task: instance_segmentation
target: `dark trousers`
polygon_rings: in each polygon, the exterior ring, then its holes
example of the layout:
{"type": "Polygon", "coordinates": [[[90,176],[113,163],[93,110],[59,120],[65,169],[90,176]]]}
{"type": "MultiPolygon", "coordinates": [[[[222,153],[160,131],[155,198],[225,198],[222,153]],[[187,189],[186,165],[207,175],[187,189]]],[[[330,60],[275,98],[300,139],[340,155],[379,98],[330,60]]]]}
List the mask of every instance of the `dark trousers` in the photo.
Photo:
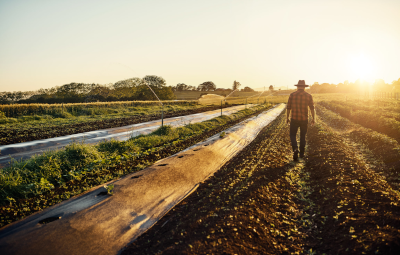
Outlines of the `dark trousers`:
{"type": "Polygon", "coordinates": [[[290,137],[293,151],[298,150],[298,146],[296,138],[297,132],[300,127],[300,153],[303,154],[304,152],[305,147],[306,143],[306,139],[305,139],[307,131],[308,124],[308,120],[302,121],[291,119],[290,124],[290,137]]]}

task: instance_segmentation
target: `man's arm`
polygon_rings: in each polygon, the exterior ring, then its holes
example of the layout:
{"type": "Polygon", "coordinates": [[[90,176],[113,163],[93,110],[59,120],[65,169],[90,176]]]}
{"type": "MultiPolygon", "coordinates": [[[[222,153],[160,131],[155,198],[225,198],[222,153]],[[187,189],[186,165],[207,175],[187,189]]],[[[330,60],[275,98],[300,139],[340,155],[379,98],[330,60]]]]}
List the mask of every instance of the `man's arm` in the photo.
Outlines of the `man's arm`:
{"type": "Polygon", "coordinates": [[[311,113],[312,116],[311,125],[314,125],[315,123],[315,110],[314,105],[313,98],[311,95],[311,99],[309,105],[309,106],[311,113]]]}
{"type": "Polygon", "coordinates": [[[311,121],[311,125],[314,125],[315,123],[315,110],[313,107],[311,110],[312,119],[311,121]]]}
{"type": "Polygon", "coordinates": [[[290,120],[290,116],[292,105],[292,95],[291,93],[288,99],[287,108],[287,124],[289,124],[290,120]]]}
{"type": "Polygon", "coordinates": [[[287,115],[286,113],[287,117],[287,124],[289,124],[290,120],[290,115],[291,109],[287,108],[287,115]]]}

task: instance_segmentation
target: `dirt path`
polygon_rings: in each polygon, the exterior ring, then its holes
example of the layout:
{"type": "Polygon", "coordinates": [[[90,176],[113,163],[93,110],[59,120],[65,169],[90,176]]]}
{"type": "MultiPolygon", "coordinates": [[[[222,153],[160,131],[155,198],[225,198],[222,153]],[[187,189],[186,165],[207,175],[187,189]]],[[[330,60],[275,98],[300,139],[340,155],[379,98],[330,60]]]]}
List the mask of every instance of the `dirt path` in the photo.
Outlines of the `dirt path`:
{"type": "Polygon", "coordinates": [[[297,163],[291,162],[291,150],[288,135],[288,129],[282,116],[261,132],[257,139],[213,176],[199,186],[197,191],[178,205],[166,215],[151,229],[141,236],[124,250],[123,254],[302,254],[400,254],[400,207],[398,193],[383,178],[381,172],[387,170],[381,167],[379,172],[370,164],[375,160],[356,143],[348,143],[346,132],[336,133],[325,123],[320,123],[309,129],[306,159],[297,163]]]}

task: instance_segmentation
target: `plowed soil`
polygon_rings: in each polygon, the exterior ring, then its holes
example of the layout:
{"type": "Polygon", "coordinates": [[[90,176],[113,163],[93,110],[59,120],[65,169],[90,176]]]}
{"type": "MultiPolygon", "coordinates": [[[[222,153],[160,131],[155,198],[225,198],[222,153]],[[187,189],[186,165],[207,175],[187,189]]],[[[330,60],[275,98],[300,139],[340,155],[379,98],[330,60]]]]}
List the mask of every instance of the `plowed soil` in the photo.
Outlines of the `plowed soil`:
{"type": "Polygon", "coordinates": [[[265,128],[254,141],[214,175],[201,184],[198,189],[168,213],[150,229],[124,249],[123,254],[364,254],[400,254],[400,215],[399,192],[386,183],[383,177],[385,168],[377,172],[367,164],[362,151],[355,145],[347,142],[340,133],[334,132],[323,121],[309,128],[307,138],[306,157],[295,162],[292,159],[288,127],[285,123],[285,115],[283,114],[265,128]]]}

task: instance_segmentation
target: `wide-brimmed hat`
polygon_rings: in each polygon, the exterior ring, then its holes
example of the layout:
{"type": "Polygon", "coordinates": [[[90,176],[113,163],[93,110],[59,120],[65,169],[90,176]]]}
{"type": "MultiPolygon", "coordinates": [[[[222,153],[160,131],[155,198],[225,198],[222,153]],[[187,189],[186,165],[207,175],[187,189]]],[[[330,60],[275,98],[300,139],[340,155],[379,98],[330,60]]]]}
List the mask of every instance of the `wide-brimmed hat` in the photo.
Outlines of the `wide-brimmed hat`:
{"type": "Polygon", "coordinates": [[[305,84],[305,80],[300,80],[299,79],[298,84],[293,85],[296,86],[308,87],[310,86],[305,84]]]}

